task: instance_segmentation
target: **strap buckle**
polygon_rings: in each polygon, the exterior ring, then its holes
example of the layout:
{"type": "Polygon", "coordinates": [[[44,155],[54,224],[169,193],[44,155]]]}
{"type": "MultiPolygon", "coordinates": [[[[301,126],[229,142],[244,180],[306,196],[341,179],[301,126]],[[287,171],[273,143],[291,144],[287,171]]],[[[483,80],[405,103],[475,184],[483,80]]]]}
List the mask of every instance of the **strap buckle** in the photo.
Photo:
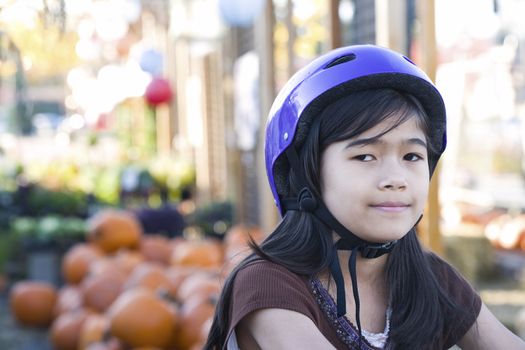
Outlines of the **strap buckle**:
{"type": "Polygon", "coordinates": [[[317,201],[312,193],[308,187],[304,187],[299,193],[298,198],[299,209],[302,211],[310,212],[314,212],[316,209],[318,205],[317,201]]]}
{"type": "Polygon", "coordinates": [[[361,256],[365,258],[371,259],[379,257],[387,253],[391,252],[395,245],[397,244],[398,240],[394,240],[396,241],[393,241],[381,244],[367,244],[362,247],[361,252],[361,256]]]}

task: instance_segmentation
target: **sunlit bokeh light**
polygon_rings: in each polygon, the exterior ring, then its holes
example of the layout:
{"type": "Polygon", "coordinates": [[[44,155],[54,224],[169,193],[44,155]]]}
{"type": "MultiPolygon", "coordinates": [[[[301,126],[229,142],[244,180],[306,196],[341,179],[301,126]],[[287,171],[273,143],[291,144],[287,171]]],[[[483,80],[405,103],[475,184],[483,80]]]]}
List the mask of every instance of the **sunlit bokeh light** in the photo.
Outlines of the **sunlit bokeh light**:
{"type": "Polygon", "coordinates": [[[340,20],[344,23],[346,24],[350,23],[353,19],[355,11],[355,6],[353,1],[351,0],[341,0],[339,4],[338,12],[340,20]]]}

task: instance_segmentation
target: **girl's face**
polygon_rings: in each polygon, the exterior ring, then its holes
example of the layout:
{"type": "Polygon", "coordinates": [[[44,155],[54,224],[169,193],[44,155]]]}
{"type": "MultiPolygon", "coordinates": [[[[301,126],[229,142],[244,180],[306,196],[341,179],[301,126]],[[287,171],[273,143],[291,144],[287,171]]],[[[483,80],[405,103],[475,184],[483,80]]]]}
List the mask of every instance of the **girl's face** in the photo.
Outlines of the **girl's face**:
{"type": "Polygon", "coordinates": [[[392,117],[356,137],[329,145],[321,156],[321,188],[323,201],[336,219],[352,232],[363,239],[372,242],[385,242],[400,239],[412,228],[423,212],[428,192],[429,182],[429,170],[425,135],[417,123],[417,117],[413,116],[377,139],[371,139],[392,127],[392,117]]]}

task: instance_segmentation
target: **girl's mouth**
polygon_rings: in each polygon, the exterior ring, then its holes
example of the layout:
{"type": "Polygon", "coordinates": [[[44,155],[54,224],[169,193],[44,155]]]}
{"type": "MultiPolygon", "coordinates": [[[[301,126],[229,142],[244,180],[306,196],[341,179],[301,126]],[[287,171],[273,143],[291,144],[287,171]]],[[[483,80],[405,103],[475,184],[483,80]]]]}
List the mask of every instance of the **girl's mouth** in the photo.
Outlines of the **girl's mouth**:
{"type": "Polygon", "coordinates": [[[380,203],[371,205],[372,208],[387,212],[401,212],[405,210],[410,207],[410,205],[405,203],[399,202],[382,202],[384,203],[380,203]]]}

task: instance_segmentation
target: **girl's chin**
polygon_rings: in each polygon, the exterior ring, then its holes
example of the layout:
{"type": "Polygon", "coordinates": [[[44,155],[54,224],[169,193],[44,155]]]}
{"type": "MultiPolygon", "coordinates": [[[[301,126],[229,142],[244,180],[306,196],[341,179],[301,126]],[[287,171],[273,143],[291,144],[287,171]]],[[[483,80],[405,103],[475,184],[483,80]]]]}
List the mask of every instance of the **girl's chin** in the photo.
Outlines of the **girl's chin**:
{"type": "Polygon", "coordinates": [[[356,233],[357,236],[369,242],[374,243],[379,243],[377,244],[385,243],[401,239],[402,238],[409,232],[411,228],[410,228],[405,231],[401,232],[389,232],[379,233],[375,232],[374,234],[364,235],[360,235],[356,233]]]}

